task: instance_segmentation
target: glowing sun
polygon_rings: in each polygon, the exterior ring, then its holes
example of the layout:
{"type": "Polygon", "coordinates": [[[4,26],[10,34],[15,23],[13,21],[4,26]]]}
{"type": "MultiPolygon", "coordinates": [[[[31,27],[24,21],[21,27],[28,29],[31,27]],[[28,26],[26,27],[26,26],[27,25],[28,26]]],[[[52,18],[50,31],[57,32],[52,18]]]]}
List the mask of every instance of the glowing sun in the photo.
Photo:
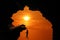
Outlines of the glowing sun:
{"type": "Polygon", "coordinates": [[[22,18],[26,21],[27,21],[31,18],[29,16],[25,16],[22,18]]]}

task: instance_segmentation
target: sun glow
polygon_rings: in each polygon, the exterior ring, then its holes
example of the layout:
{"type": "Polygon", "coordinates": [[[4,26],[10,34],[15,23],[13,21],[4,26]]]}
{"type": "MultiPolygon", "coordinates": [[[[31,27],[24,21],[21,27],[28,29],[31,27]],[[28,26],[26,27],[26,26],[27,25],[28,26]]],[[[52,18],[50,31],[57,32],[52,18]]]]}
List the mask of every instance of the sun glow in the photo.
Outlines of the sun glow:
{"type": "Polygon", "coordinates": [[[22,18],[26,21],[27,21],[31,18],[29,16],[25,16],[22,18]]]}

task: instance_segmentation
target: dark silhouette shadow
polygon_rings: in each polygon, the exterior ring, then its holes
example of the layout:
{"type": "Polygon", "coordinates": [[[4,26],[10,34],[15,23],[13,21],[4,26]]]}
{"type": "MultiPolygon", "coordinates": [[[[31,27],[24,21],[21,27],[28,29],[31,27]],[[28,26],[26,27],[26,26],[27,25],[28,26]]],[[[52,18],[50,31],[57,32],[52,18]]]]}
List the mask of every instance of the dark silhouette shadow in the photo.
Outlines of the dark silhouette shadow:
{"type": "Polygon", "coordinates": [[[21,24],[23,25],[18,26],[15,28],[11,28],[10,30],[6,31],[4,31],[0,32],[0,40],[17,40],[20,35],[20,31],[21,32],[26,29],[25,25],[21,24]]]}

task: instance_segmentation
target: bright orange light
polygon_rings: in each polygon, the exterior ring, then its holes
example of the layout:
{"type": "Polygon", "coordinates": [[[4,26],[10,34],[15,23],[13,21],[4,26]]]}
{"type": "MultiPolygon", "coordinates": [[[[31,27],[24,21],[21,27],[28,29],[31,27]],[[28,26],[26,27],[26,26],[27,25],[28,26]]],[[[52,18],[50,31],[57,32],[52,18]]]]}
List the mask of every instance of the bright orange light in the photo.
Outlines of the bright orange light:
{"type": "Polygon", "coordinates": [[[31,18],[29,16],[25,16],[22,18],[26,21],[27,21],[31,18]]]}
{"type": "MultiPolygon", "coordinates": [[[[21,25],[22,24],[24,24],[29,31],[28,34],[29,38],[27,39],[32,40],[52,40],[52,35],[53,31],[52,30],[52,26],[51,22],[48,22],[50,21],[46,19],[43,15],[44,14],[40,12],[42,11],[35,10],[37,11],[30,10],[28,6],[26,6],[25,5],[24,10],[19,10],[15,13],[13,14],[11,18],[13,18],[11,19],[15,21],[12,22],[12,25],[14,25],[14,27],[17,27],[21,25]]],[[[23,31],[18,39],[19,40],[26,40],[26,36],[25,33],[27,32],[23,31]]]]}

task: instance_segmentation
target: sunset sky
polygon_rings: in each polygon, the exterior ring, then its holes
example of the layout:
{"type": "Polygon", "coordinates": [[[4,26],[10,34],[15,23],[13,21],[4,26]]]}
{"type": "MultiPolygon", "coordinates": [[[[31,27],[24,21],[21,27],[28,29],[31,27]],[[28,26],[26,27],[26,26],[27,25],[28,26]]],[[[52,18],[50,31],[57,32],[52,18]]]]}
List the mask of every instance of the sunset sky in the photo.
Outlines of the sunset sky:
{"type": "MultiPolygon", "coordinates": [[[[43,18],[43,13],[42,15],[41,11],[36,10],[38,11],[34,11],[30,10],[28,6],[26,6],[25,5],[24,10],[18,10],[17,12],[12,15],[11,19],[15,20],[11,23],[15,26],[18,26],[22,24],[25,24],[28,30],[28,40],[52,40],[52,33],[53,33],[52,29],[52,25],[50,21],[44,17],[43,18]],[[25,18],[25,19],[24,20],[24,18],[25,18]]],[[[26,35],[25,31],[26,33],[25,29],[22,33],[21,31],[21,36],[17,39],[20,40],[26,40],[26,35]]]]}

